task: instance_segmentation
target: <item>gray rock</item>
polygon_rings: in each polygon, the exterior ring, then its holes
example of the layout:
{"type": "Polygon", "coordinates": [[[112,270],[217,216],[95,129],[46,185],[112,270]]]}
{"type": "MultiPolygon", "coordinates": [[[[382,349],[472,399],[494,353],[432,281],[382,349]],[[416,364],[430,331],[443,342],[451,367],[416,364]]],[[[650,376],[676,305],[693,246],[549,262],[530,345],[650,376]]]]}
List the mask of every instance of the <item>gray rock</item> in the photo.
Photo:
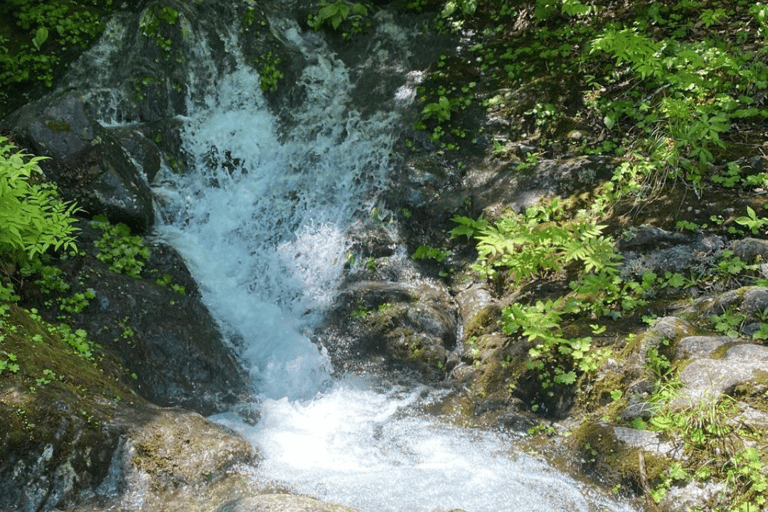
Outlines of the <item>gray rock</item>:
{"type": "Polygon", "coordinates": [[[676,346],[676,359],[691,358],[696,359],[709,356],[722,345],[735,342],[737,339],[724,336],[689,336],[681,339],[676,346]]]}
{"type": "Polygon", "coordinates": [[[755,372],[768,372],[768,347],[751,344],[740,344],[732,347],[727,351],[724,359],[699,359],[692,362],[682,371],[680,378],[684,388],[680,398],[675,401],[675,405],[680,406],[694,405],[704,400],[714,399],[721,394],[730,394],[735,387],[756,377],[755,372]]]}
{"type": "Polygon", "coordinates": [[[650,348],[658,348],[664,342],[673,343],[682,338],[691,335],[694,330],[693,326],[687,321],[677,317],[671,316],[657,318],[652,326],[643,334],[638,347],[638,357],[642,363],[647,360],[647,353],[650,348]]]}
{"type": "Polygon", "coordinates": [[[745,238],[734,242],[731,248],[735,256],[748,263],[753,262],[757,256],[761,257],[763,261],[768,261],[768,240],[757,239],[753,238],[745,238]]]}
{"type": "Polygon", "coordinates": [[[722,502],[722,497],[726,491],[726,486],[721,482],[714,483],[712,482],[703,483],[693,480],[683,487],[672,486],[667,492],[659,504],[661,510],[668,512],[686,512],[692,510],[699,510],[707,508],[715,504],[728,505],[722,502]]]}
{"type": "Polygon", "coordinates": [[[457,342],[458,313],[457,307],[445,288],[438,284],[425,281],[405,282],[396,284],[378,281],[353,281],[340,291],[335,309],[318,335],[325,340],[333,340],[326,345],[336,368],[355,371],[373,364],[383,371],[403,369],[416,370],[428,379],[441,378],[459,359],[449,361],[449,357],[457,342]]]}
{"type": "Polygon", "coordinates": [[[618,426],[614,426],[613,429],[614,438],[632,448],[637,448],[647,452],[659,455],[668,455],[674,452],[676,447],[668,441],[661,440],[659,433],[646,430],[641,430],[618,426]]]}
{"type": "Polygon", "coordinates": [[[3,121],[2,125],[10,130],[13,139],[35,155],[49,157],[39,163],[47,177],[58,186],[65,200],[74,200],[90,216],[102,213],[114,222],[124,222],[137,231],[145,231],[154,221],[151,192],[145,179],[131,161],[115,137],[87,115],[82,99],[74,91],[51,95],[21,108],[3,121]]]}

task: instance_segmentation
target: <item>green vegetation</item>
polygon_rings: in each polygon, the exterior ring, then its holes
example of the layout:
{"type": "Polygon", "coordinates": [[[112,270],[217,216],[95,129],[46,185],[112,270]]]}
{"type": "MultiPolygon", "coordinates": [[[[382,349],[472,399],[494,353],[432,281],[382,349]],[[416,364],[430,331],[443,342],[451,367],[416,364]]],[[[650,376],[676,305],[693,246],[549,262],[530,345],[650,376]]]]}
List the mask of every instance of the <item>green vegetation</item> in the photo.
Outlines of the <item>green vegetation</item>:
{"type": "Polygon", "coordinates": [[[179,18],[179,11],[172,7],[156,5],[146,11],[140,25],[141,25],[142,35],[150,39],[154,45],[170,54],[172,50],[172,40],[169,33],[169,27],[176,25],[179,18]]]}
{"type": "MultiPolygon", "coordinates": [[[[765,239],[768,226],[763,194],[767,186],[762,148],[768,111],[763,97],[768,86],[768,4],[744,1],[692,0],[636,3],[542,0],[489,2],[452,0],[438,3],[415,0],[406,6],[419,13],[432,8],[434,17],[424,30],[461,35],[463,43],[439,56],[417,90],[421,104],[407,149],[428,154],[459,173],[466,167],[524,176],[534,175],[542,161],[588,159],[607,163],[613,174],[580,176],[569,200],[547,201],[526,210],[500,212],[496,203],[480,217],[471,205],[457,209],[449,246],[437,235],[417,251],[420,258],[430,258],[433,250],[451,250],[453,263],[473,247],[476,257],[468,270],[485,281],[502,306],[489,322],[468,331],[463,358],[480,372],[470,391],[480,401],[492,392],[496,401],[506,394],[524,399],[531,409],[551,418],[567,412],[557,403],[573,403],[572,417],[584,416],[582,425],[568,433],[584,457],[584,464],[621,478],[610,482],[616,493],[641,489],[658,504],[670,489],[692,482],[720,486],[708,510],[748,511],[764,509],[768,492],[766,439],[744,419],[744,394],[761,413],[767,409],[764,383],[696,402],[680,394],[681,364],[669,339],[646,346],[632,334],[672,310],[695,316],[700,299],[745,286],[766,284],[764,260],[747,261],[722,248],[697,256],[691,267],[668,272],[646,269],[643,257],[624,262],[615,247],[621,238],[633,239],[627,228],[645,222],[681,236],[717,234],[725,244],[749,236],[765,239]],[[648,454],[638,468],[638,453],[608,444],[610,428],[596,427],[597,423],[653,430],[680,448],[679,460],[648,454]],[[647,413],[624,423],[619,416],[637,396],[621,373],[640,357],[644,362],[643,377],[653,381],[647,413]],[[507,357],[527,354],[522,362],[507,357]]],[[[696,334],[722,334],[743,341],[768,339],[767,312],[747,313],[736,304],[695,317],[696,334]]],[[[532,431],[555,435],[543,426],[532,431]]]]}
{"type": "MultiPolygon", "coordinates": [[[[0,214],[5,222],[0,235],[0,261],[3,273],[0,277],[0,325],[3,331],[12,333],[19,328],[8,319],[12,303],[18,301],[11,279],[18,265],[22,276],[38,276],[37,282],[44,293],[64,293],[70,289],[61,279],[61,271],[42,262],[49,251],[60,250],[76,251],[74,236],[74,214],[77,210],[76,205],[61,203],[55,187],[40,180],[38,175],[43,174],[38,165],[40,158],[29,158],[7,142],[5,138],[0,138],[0,214]]],[[[46,335],[53,335],[75,350],[81,356],[90,360],[93,356],[93,346],[82,329],[73,331],[66,324],[50,325],[43,322],[37,311],[33,309],[28,312],[30,319],[37,322],[46,335]]],[[[72,313],[80,313],[95,296],[91,289],[60,299],[60,310],[72,313]]],[[[19,371],[20,363],[14,353],[5,352],[2,347],[5,335],[0,335],[0,369],[15,373],[19,371]]],[[[44,334],[38,333],[30,338],[34,341],[41,341],[44,334]]]]}
{"type": "Polygon", "coordinates": [[[111,270],[117,273],[123,273],[131,277],[139,278],[146,261],[150,254],[150,250],[143,237],[131,235],[130,228],[122,223],[112,225],[104,215],[96,215],[91,224],[100,229],[104,235],[94,243],[99,252],[96,256],[100,261],[108,264],[111,270]]]}
{"type": "Polygon", "coordinates": [[[43,158],[29,158],[8,142],[6,138],[0,137],[0,216],[3,220],[3,229],[0,233],[0,255],[12,263],[23,263],[44,253],[49,249],[74,249],[74,235],[75,231],[73,215],[77,209],[75,205],[64,203],[59,199],[56,189],[38,178],[42,173],[38,164],[43,158]]]}
{"type": "MultiPolygon", "coordinates": [[[[428,131],[438,149],[453,150],[480,144],[481,127],[469,125],[466,116],[452,115],[460,110],[484,108],[492,115],[508,119],[510,132],[493,134],[497,151],[506,151],[506,140],[526,138],[541,147],[547,156],[568,152],[617,155],[626,160],[604,191],[614,200],[640,194],[670,178],[682,180],[699,193],[707,182],[743,187],[763,186],[764,173],[752,173],[732,158],[733,144],[759,143],[760,131],[753,128],[768,116],[759,99],[768,82],[768,67],[765,63],[766,5],[743,1],[727,3],[695,1],[641,3],[626,9],[610,2],[594,5],[573,1],[539,0],[535,2],[446,2],[432,25],[438,32],[478,31],[467,55],[442,55],[418,92],[424,107],[415,129],[428,131]],[[513,95],[504,92],[524,84],[536,84],[551,91],[550,99],[520,110],[513,95]],[[578,91],[584,106],[577,113],[563,100],[572,96],[572,91],[578,91]],[[575,129],[582,135],[565,147],[562,142],[564,131],[575,129]],[[722,166],[727,170],[712,172],[712,166],[722,166]]],[[[426,4],[414,3],[408,6],[420,11],[426,4]]]]}
{"type": "Polygon", "coordinates": [[[341,31],[342,37],[346,40],[350,40],[356,35],[371,27],[372,23],[369,14],[369,8],[362,3],[352,2],[345,0],[336,0],[334,3],[327,0],[321,0],[318,6],[318,11],[309,15],[307,22],[315,31],[321,30],[325,26],[329,26],[335,31],[341,31]]]}
{"type": "Polygon", "coordinates": [[[277,83],[285,76],[279,68],[282,62],[280,57],[270,51],[252,60],[260,75],[260,86],[263,92],[273,92],[277,90],[277,83]]]}
{"type": "Polygon", "coordinates": [[[47,88],[51,88],[56,75],[60,73],[67,57],[71,58],[72,53],[87,49],[104,31],[102,16],[114,9],[112,0],[70,0],[54,1],[6,0],[0,7],[0,40],[0,101],[5,101],[10,87],[21,92],[40,84],[47,88]]]}

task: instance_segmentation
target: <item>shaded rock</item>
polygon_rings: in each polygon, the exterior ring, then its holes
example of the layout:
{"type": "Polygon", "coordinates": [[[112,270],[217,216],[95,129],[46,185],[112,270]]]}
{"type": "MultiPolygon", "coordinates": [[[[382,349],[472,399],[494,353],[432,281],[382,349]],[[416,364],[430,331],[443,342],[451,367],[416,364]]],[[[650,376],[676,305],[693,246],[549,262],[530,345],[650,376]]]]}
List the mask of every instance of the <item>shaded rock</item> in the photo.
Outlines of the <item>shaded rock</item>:
{"type": "Polygon", "coordinates": [[[750,263],[754,261],[756,257],[760,256],[763,261],[768,261],[768,240],[757,239],[749,237],[734,242],[731,248],[735,256],[746,262],[750,263]]]}
{"type": "Polygon", "coordinates": [[[312,498],[308,497],[283,494],[269,494],[265,495],[238,499],[225,504],[215,510],[215,512],[360,512],[358,509],[325,502],[312,498]]]}
{"type": "Polygon", "coordinates": [[[623,265],[624,272],[631,274],[640,275],[648,269],[661,274],[668,272],[680,272],[688,269],[693,266],[701,264],[707,265],[711,263],[711,258],[725,246],[723,239],[714,235],[704,236],[698,235],[692,236],[669,232],[655,227],[644,226],[633,231],[629,238],[620,242],[619,248],[625,259],[623,265]]]}
{"type": "Polygon", "coordinates": [[[389,370],[398,368],[415,370],[430,378],[439,378],[449,367],[449,354],[456,347],[457,337],[458,314],[456,305],[443,287],[437,284],[423,281],[397,284],[374,281],[361,281],[348,284],[339,294],[336,307],[318,336],[323,339],[334,340],[326,345],[336,368],[353,370],[372,364],[389,370]]]}
{"type": "Polygon", "coordinates": [[[714,297],[710,296],[704,297],[696,301],[691,307],[687,308],[684,312],[693,314],[703,317],[711,315],[722,315],[729,311],[734,315],[742,315],[739,329],[742,335],[750,336],[759,329],[764,321],[764,312],[768,310],[768,289],[761,286],[747,286],[741,288],[727,291],[714,297]]]}
{"type": "Polygon", "coordinates": [[[493,161],[486,162],[482,168],[469,169],[465,176],[463,186],[471,195],[474,208],[485,213],[490,218],[497,217],[509,209],[521,210],[539,203],[542,198],[554,196],[567,196],[579,188],[592,185],[597,181],[610,176],[611,164],[603,158],[591,157],[577,157],[565,160],[550,160],[542,161],[529,172],[516,170],[512,164],[501,166],[493,161]]]}
{"type": "Polygon", "coordinates": [[[149,183],[153,181],[155,177],[160,170],[162,159],[160,152],[156,144],[146,138],[141,131],[131,127],[111,129],[109,131],[113,134],[137,168],[149,183]]]}
{"type": "Polygon", "coordinates": [[[637,418],[647,420],[657,412],[659,408],[657,405],[647,401],[647,394],[644,396],[633,395],[629,397],[627,406],[623,409],[620,415],[620,420],[627,422],[631,422],[637,418]]]}
{"type": "Polygon", "coordinates": [[[697,237],[676,232],[671,232],[655,226],[650,226],[644,225],[630,228],[619,241],[618,247],[623,251],[627,250],[658,249],[668,248],[672,246],[686,244],[694,240],[697,237]]]}
{"type": "MultiPolygon", "coordinates": [[[[116,273],[96,258],[98,251],[93,245],[101,236],[101,231],[81,221],[78,241],[79,255],[63,263],[64,278],[74,290],[91,290],[96,296],[82,311],[75,313],[60,310],[48,311],[51,317],[66,314],[68,323],[75,329],[84,329],[92,339],[120,358],[138,392],[144,397],[162,406],[181,406],[207,415],[220,411],[249,389],[243,369],[212,315],[202,303],[195,283],[182,259],[175,250],[160,242],[150,242],[151,254],[140,279],[116,273]],[[170,285],[184,288],[183,294],[171,289],[170,285]],[[168,279],[169,283],[163,286],[161,277],[168,279]]],[[[31,283],[24,293],[25,302],[42,310],[46,298],[31,283]]]]}
{"type": "Polygon", "coordinates": [[[74,200],[90,216],[102,213],[115,222],[124,222],[137,231],[145,231],[154,221],[151,192],[144,178],[125,153],[117,139],[89,116],[79,95],[73,92],[65,92],[48,96],[34,103],[26,105],[6,118],[2,124],[10,130],[12,139],[35,155],[50,157],[39,163],[47,177],[58,186],[65,200],[74,200]]]}

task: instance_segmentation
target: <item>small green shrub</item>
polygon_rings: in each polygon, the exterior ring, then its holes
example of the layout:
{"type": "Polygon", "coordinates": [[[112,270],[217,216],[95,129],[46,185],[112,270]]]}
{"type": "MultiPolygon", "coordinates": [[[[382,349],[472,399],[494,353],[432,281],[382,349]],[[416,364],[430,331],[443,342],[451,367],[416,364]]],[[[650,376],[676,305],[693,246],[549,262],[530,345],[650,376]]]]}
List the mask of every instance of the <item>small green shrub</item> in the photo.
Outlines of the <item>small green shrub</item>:
{"type": "Polygon", "coordinates": [[[371,20],[369,14],[369,8],[365,5],[361,3],[355,3],[344,0],[338,0],[331,2],[327,0],[320,0],[319,9],[317,13],[308,15],[308,24],[316,31],[320,30],[324,26],[329,25],[335,30],[342,30],[342,37],[348,40],[371,26],[371,20]]]}
{"type": "Polygon", "coordinates": [[[117,273],[121,273],[139,279],[146,260],[150,254],[150,250],[143,238],[139,236],[131,235],[130,228],[122,223],[112,225],[104,215],[96,215],[91,224],[102,231],[103,236],[94,243],[98,251],[96,258],[108,264],[111,270],[117,273]]]}
{"type": "Polygon", "coordinates": [[[24,262],[44,253],[49,249],[75,249],[75,238],[74,215],[78,209],[74,203],[65,203],[60,200],[55,187],[39,179],[42,172],[38,164],[43,157],[30,158],[0,136],[0,217],[2,224],[0,231],[0,256],[10,257],[13,261],[24,262]]]}

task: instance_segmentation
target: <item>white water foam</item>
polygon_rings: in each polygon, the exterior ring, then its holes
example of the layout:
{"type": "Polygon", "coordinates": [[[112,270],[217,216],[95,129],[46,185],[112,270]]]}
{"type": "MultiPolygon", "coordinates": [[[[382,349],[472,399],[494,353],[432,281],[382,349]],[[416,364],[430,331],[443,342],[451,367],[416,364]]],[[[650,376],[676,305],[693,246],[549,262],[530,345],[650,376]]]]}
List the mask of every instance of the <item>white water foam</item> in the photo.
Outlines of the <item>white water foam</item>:
{"type": "Polygon", "coordinates": [[[537,460],[514,450],[512,439],[498,434],[457,428],[436,423],[433,419],[408,414],[407,408],[424,400],[425,390],[391,388],[385,391],[371,383],[352,378],[335,382],[333,387],[307,401],[267,400],[261,404],[261,419],[255,427],[246,425],[234,414],[216,415],[215,420],[238,431],[262,450],[265,459],[259,470],[261,477],[281,485],[288,485],[296,492],[372,512],[437,512],[458,508],[473,512],[523,511],[528,512],[588,512],[630,510],[591,493],[585,487],[537,460]]]}

